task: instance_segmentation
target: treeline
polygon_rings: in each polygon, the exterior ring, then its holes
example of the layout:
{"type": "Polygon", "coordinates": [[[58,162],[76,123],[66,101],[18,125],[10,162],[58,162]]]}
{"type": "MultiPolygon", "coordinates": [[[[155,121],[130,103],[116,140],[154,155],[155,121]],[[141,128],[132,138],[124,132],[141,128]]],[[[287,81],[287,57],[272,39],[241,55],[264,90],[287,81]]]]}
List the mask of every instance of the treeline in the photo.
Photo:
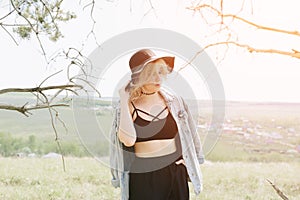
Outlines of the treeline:
{"type": "Polygon", "coordinates": [[[62,152],[60,152],[57,143],[53,140],[43,140],[38,138],[34,135],[30,135],[27,137],[16,137],[9,133],[0,133],[0,155],[4,157],[15,156],[22,154],[23,155],[32,155],[41,156],[51,152],[62,154],[66,156],[74,156],[78,157],[89,156],[89,155],[81,145],[75,142],[65,141],[61,141],[62,152]]]}

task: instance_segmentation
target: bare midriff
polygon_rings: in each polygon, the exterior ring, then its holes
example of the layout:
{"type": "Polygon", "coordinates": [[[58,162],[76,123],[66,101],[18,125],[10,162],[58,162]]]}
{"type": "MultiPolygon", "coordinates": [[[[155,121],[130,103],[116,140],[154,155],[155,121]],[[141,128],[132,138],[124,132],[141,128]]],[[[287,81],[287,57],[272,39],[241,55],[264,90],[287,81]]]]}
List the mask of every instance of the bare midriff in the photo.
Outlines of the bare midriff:
{"type": "Polygon", "coordinates": [[[137,157],[157,157],[161,156],[168,155],[175,152],[176,151],[176,147],[175,138],[171,138],[173,139],[152,140],[140,142],[136,142],[134,146],[135,150],[135,153],[137,157]]]}

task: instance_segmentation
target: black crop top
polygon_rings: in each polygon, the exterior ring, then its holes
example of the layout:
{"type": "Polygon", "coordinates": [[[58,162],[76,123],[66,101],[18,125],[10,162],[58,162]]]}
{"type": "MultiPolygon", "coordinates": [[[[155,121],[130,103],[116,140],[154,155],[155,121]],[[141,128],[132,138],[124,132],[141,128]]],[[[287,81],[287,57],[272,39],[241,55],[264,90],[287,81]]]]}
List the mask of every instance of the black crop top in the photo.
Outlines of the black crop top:
{"type": "Polygon", "coordinates": [[[175,137],[178,132],[178,129],[175,121],[170,112],[168,114],[166,118],[160,119],[158,117],[163,111],[167,109],[167,106],[159,113],[155,116],[152,115],[142,110],[136,108],[132,102],[131,102],[134,108],[134,112],[132,113],[132,117],[136,111],[137,118],[134,121],[134,126],[136,131],[137,137],[137,138],[136,142],[149,141],[149,140],[166,139],[171,139],[175,137]],[[154,118],[151,121],[149,120],[144,119],[140,117],[137,111],[140,111],[154,118]],[[153,120],[157,118],[158,120],[156,121],[153,120]]]}

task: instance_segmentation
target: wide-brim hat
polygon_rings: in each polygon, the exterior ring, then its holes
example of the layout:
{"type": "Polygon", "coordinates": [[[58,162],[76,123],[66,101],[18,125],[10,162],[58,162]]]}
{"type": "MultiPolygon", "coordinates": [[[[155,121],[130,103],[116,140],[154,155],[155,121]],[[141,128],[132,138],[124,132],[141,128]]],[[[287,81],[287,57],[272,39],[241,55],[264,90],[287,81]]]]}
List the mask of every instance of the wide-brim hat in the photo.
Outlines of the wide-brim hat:
{"type": "Polygon", "coordinates": [[[173,71],[175,58],[174,56],[157,56],[154,52],[149,49],[143,49],[138,51],[132,55],[129,61],[129,65],[132,72],[135,73],[140,73],[148,63],[155,61],[159,59],[163,59],[169,67],[170,74],[173,71]]]}

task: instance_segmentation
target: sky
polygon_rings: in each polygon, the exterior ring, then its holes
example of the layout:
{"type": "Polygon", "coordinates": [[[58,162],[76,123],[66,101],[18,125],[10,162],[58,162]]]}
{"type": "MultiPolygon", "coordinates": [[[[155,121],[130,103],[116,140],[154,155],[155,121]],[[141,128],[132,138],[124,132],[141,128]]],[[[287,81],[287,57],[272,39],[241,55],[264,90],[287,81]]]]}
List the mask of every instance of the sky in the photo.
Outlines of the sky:
{"type": "MultiPolygon", "coordinates": [[[[222,81],[225,90],[226,100],[243,101],[276,102],[300,102],[300,93],[298,89],[300,82],[300,60],[280,55],[250,53],[243,49],[233,47],[229,49],[224,59],[220,63],[220,59],[224,54],[224,47],[210,48],[206,52],[215,64],[222,81]]],[[[214,26],[209,26],[202,21],[200,13],[193,13],[185,8],[198,1],[169,0],[163,1],[152,1],[155,10],[150,10],[149,1],[110,1],[98,0],[94,12],[94,17],[97,22],[95,28],[95,33],[99,44],[120,33],[139,28],[151,27],[169,29],[183,34],[195,41],[202,47],[219,39],[223,39],[221,35],[213,34],[214,26]]],[[[16,46],[7,34],[1,28],[0,33],[0,52],[1,58],[0,89],[11,87],[35,87],[44,79],[51,74],[65,67],[63,60],[47,67],[36,40],[18,40],[20,44],[16,46]]],[[[300,14],[297,9],[300,5],[298,0],[276,1],[266,0],[262,1],[254,0],[245,2],[244,11],[240,14],[246,18],[261,24],[289,30],[300,30],[299,24],[300,14]]],[[[97,47],[93,37],[85,38],[91,28],[89,6],[83,11],[74,1],[70,1],[63,6],[77,13],[77,19],[61,25],[62,33],[66,36],[56,43],[43,40],[49,56],[59,49],[74,46],[78,48],[83,48],[83,52],[88,55],[97,47]],[[85,46],[81,47],[84,42],[85,46]]],[[[239,40],[259,48],[279,48],[285,50],[300,47],[300,38],[295,36],[288,36],[281,34],[258,30],[237,22],[234,30],[239,33],[239,40]]],[[[126,68],[128,55],[111,64],[104,77],[105,87],[99,89],[104,96],[111,96],[110,92],[116,87],[116,78],[122,78],[130,69],[126,68]],[[124,68],[118,68],[123,62],[124,68]]],[[[209,98],[209,91],[205,84],[205,78],[195,75],[191,67],[181,73],[186,78],[197,95],[203,99],[209,98]]],[[[240,8],[242,1],[238,1],[233,5],[224,0],[224,11],[235,12],[240,8]]],[[[46,83],[50,84],[65,84],[65,74],[63,72],[46,83]]],[[[216,17],[207,12],[208,19],[213,21],[216,17]]],[[[0,14],[6,7],[1,4],[0,14]]]]}

